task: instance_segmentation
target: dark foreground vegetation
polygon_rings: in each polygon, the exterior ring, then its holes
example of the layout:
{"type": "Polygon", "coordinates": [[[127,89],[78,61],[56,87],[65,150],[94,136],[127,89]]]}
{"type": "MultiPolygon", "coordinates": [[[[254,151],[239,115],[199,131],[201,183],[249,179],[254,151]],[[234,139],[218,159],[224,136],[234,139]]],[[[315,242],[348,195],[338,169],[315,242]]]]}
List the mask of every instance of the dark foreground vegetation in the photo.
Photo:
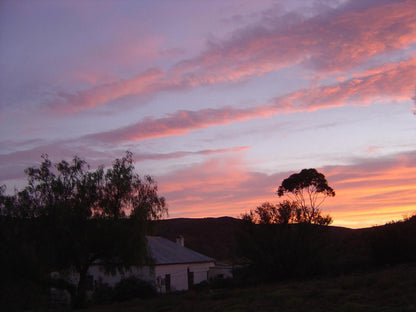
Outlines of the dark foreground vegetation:
{"type": "Polygon", "coordinates": [[[314,169],[305,169],[284,180],[278,190],[278,195],[292,195],[293,199],[276,205],[265,203],[238,219],[225,218],[160,220],[167,212],[164,198],[158,196],[156,183],[149,177],[142,178],[135,174],[131,152],[124,157],[114,160],[112,168],[91,170],[86,162],[76,157],[69,163],[63,161],[53,165],[46,156],[40,166],[27,169],[28,183],[26,188],[9,196],[0,187],[0,307],[8,311],[50,311],[91,307],[91,311],[410,311],[416,310],[416,216],[382,226],[359,230],[327,226],[332,222],[332,217],[322,215],[319,206],[326,197],[331,197],[336,194],[327,184],[325,177],[314,169]],[[117,269],[126,269],[134,265],[152,264],[147,259],[145,236],[151,234],[151,228],[158,235],[173,239],[178,235],[185,235],[185,245],[204,254],[235,265],[234,279],[211,281],[184,293],[158,296],[152,286],[134,278],[121,281],[113,288],[107,287],[88,286],[87,271],[97,260],[109,273],[117,269]],[[70,306],[52,304],[51,287],[66,290],[70,295],[70,306]],[[78,282],[52,277],[51,272],[65,272],[70,268],[78,274],[78,282]]]}
{"type": "Polygon", "coordinates": [[[167,214],[165,199],[158,195],[156,182],[149,176],[142,177],[135,173],[134,163],[130,152],[126,152],[124,157],[115,160],[110,168],[99,167],[93,171],[85,161],[75,156],[71,162],[63,161],[53,164],[45,154],[39,167],[30,167],[25,170],[28,180],[25,188],[10,195],[5,193],[5,187],[0,187],[0,307],[6,311],[34,309],[42,310],[49,306],[51,287],[67,291],[70,295],[72,309],[86,306],[89,302],[88,293],[89,289],[88,270],[97,261],[109,272],[119,269],[126,269],[134,265],[140,266],[148,261],[145,236],[150,230],[150,221],[158,219],[167,214]],[[70,269],[78,278],[71,282],[67,277],[70,269]],[[52,277],[51,272],[59,273],[52,277]]]}
{"type": "MultiPolygon", "coordinates": [[[[184,242],[189,247],[206,254],[215,249],[217,259],[242,264],[235,272],[235,280],[226,280],[204,285],[187,293],[171,294],[162,296],[150,291],[147,299],[131,299],[137,296],[131,292],[143,286],[132,283],[125,283],[112,291],[103,288],[88,304],[92,311],[276,311],[416,311],[416,216],[403,220],[376,227],[356,230],[329,226],[289,224],[258,225],[231,218],[177,219],[156,221],[155,234],[171,237],[180,234],[190,238],[184,242]],[[124,300],[129,300],[124,303],[116,303],[124,300]]],[[[13,237],[17,240],[27,231],[35,237],[23,239],[24,244],[17,246],[9,245],[4,239],[1,244],[2,258],[1,303],[8,311],[25,310],[33,311],[58,310],[49,303],[49,281],[45,275],[48,271],[42,258],[28,257],[37,247],[34,223],[23,222],[17,227],[6,229],[6,219],[2,219],[2,238],[13,237]]]]}
{"type": "Polygon", "coordinates": [[[144,300],[139,299],[117,304],[98,306],[85,310],[89,312],[102,312],[119,311],[124,312],[157,311],[176,311],[180,312],[193,311],[285,311],[289,312],[312,311],[361,311],[365,312],[398,311],[403,312],[416,310],[416,283],[415,279],[416,273],[416,264],[411,264],[361,272],[361,271],[330,278],[315,278],[302,281],[290,281],[268,284],[263,283],[253,286],[209,289],[208,287],[183,293],[167,295],[144,300]]]}

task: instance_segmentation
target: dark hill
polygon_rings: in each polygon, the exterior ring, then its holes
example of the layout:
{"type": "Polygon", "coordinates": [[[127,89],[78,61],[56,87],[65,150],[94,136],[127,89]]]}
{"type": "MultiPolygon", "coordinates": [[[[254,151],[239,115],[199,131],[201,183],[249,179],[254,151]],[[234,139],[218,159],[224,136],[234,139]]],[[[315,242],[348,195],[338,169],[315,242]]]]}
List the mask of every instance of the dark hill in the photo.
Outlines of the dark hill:
{"type": "MultiPolygon", "coordinates": [[[[416,261],[416,216],[408,220],[370,228],[354,229],[332,226],[325,229],[319,243],[322,247],[313,250],[328,260],[328,270],[331,265],[336,272],[348,271],[352,269],[367,268],[376,265],[394,264],[412,261],[416,261]]],[[[154,235],[161,236],[174,241],[178,235],[184,236],[185,246],[198,252],[214,258],[219,261],[236,263],[239,259],[238,250],[239,241],[241,242],[247,238],[242,220],[230,217],[220,217],[218,218],[181,218],[156,221],[154,225],[154,235]]],[[[299,225],[290,225],[296,232],[299,225]]],[[[266,242],[271,237],[265,237],[266,242]]]]}
{"type": "MultiPolygon", "coordinates": [[[[164,237],[175,242],[177,235],[182,235],[185,240],[185,246],[198,252],[214,258],[219,261],[236,261],[238,257],[237,254],[238,233],[242,230],[242,220],[230,217],[221,217],[217,218],[181,218],[161,220],[155,222],[154,235],[164,237]]],[[[352,234],[357,230],[340,227],[331,226],[328,228],[331,239],[339,241],[343,241],[348,246],[353,239],[354,244],[361,242],[359,238],[352,234]]]]}
{"type": "Polygon", "coordinates": [[[236,238],[236,234],[240,229],[241,220],[230,217],[220,217],[218,218],[200,218],[196,219],[186,218],[168,219],[155,222],[154,235],[161,236],[174,241],[178,235],[182,235],[185,240],[185,246],[198,252],[214,258],[219,261],[234,261],[236,258],[236,249],[237,243],[236,238]]]}

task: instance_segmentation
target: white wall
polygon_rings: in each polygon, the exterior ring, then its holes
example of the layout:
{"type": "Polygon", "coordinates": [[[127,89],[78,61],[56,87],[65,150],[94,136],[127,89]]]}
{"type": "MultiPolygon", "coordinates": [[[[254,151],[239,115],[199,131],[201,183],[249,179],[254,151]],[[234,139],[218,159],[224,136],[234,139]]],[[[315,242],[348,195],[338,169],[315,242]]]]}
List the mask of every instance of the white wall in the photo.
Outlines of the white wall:
{"type": "Polygon", "coordinates": [[[182,291],[188,289],[188,267],[189,271],[194,273],[194,284],[198,284],[208,279],[208,271],[210,267],[214,266],[214,262],[207,262],[205,263],[176,264],[168,265],[159,265],[155,267],[155,279],[157,282],[156,286],[160,292],[166,292],[166,288],[164,282],[166,274],[170,274],[171,278],[171,291],[182,291]]]}
{"type": "Polygon", "coordinates": [[[124,270],[124,272],[116,271],[115,274],[107,273],[105,271],[102,267],[97,265],[93,265],[88,269],[88,274],[93,276],[94,282],[103,283],[107,284],[113,288],[121,279],[126,278],[131,276],[135,276],[143,280],[148,281],[152,283],[154,282],[154,275],[152,269],[149,267],[142,267],[140,268],[136,267],[132,267],[128,270],[124,270]]]}
{"type": "MultiPolygon", "coordinates": [[[[208,279],[208,270],[215,265],[214,262],[206,262],[204,263],[174,264],[170,265],[158,265],[154,267],[131,267],[130,269],[123,272],[116,271],[115,274],[107,273],[100,265],[94,265],[89,268],[88,274],[93,276],[93,280],[94,284],[99,283],[105,283],[112,287],[113,287],[122,279],[131,276],[135,276],[139,278],[150,282],[154,284],[159,292],[166,292],[166,288],[164,282],[166,274],[170,274],[171,278],[171,291],[179,291],[188,290],[188,270],[194,274],[194,284],[198,284],[208,279]]],[[[79,277],[77,273],[71,271],[66,277],[75,284],[78,283],[79,277]]]]}
{"type": "Polygon", "coordinates": [[[217,266],[219,265],[212,267],[209,269],[208,276],[209,279],[222,278],[231,278],[233,277],[232,270],[232,266],[217,266]]]}

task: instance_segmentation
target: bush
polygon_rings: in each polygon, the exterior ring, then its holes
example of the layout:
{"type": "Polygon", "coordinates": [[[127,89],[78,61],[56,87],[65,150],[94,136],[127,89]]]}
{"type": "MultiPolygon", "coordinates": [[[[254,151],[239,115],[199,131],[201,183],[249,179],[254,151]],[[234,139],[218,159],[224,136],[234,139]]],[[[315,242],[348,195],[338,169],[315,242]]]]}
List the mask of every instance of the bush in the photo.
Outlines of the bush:
{"type": "Polygon", "coordinates": [[[136,277],[132,276],[121,280],[120,282],[115,285],[114,290],[114,301],[124,301],[129,300],[135,298],[141,298],[143,299],[153,297],[156,295],[156,289],[148,282],[140,279],[136,277]]]}
{"type": "Polygon", "coordinates": [[[140,279],[134,276],[120,280],[113,288],[107,284],[103,283],[96,287],[93,294],[93,299],[94,303],[99,304],[106,304],[114,302],[118,302],[130,300],[135,298],[139,298],[144,299],[153,297],[157,294],[156,290],[153,285],[146,281],[140,279]]]}
{"type": "Polygon", "coordinates": [[[0,306],[2,311],[22,311],[27,310],[38,311],[42,311],[44,306],[45,307],[49,305],[49,297],[48,288],[36,281],[32,281],[28,279],[18,278],[12,280],[0,281],[0,306]]]}
{"type": "Polygon", "coordinates": [[[375,264],[386,265],[393,265],[401,263],[412,262],[416,261],[416,215],[406,220],[396,222],[392,222],[374,230],[371,239],[372,256],[375,264]]]}
{"type": "Polygon", "coordinates": [[[105,304],[112,303],[114,300],[114,288],[105,283],[100,283],[95,289],[92,296],[93,302],[97,304],[105,304]]]}
{"type": "Polygon", "coordinates": [[[210,285],[211,289],[215,289],[230,288],[236,286],[236,281],[232,278],[214,278],[214,279],[210,281],[210,285]]]}
{"type": "Polygon", "coordinates": [[[313,276],[326,271],[327,264],[330,259],[330,248],[328,231],[327,227],[319,226],[308,224],[291,224],[287,225],[273,224],[247,224],[248,227],[240,239],[240,256],[249,259],[250,264],[244,274],[250,273],[260,281],[273,281],[288,278],[313,276]]]}

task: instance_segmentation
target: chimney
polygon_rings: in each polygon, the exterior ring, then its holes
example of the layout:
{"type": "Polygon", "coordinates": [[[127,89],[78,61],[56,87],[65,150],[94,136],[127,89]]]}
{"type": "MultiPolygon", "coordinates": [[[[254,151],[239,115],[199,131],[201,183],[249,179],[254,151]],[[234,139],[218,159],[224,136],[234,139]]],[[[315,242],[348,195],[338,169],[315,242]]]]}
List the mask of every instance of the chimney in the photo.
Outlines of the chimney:
{"type": "Polygon", "coordinates": [[[176,238],[176,243],[182,246],[183,248],[184,246],[184,237],[182,235],[178,235],[176,238]]]}

